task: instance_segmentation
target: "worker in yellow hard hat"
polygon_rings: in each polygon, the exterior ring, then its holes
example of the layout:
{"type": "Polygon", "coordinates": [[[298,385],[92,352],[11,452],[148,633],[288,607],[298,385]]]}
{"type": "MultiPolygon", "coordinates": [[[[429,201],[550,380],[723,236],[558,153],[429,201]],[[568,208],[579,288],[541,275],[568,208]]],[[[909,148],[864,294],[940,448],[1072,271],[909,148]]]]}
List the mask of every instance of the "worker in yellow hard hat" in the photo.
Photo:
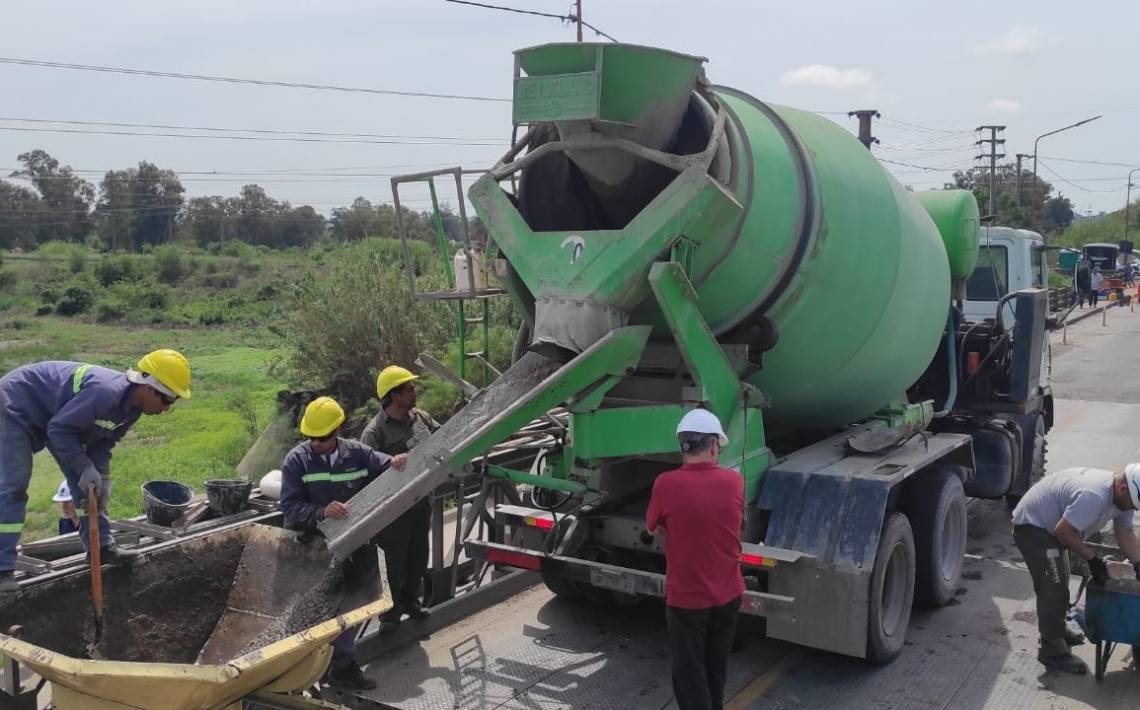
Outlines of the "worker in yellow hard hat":
{"type": "MultiPolygon", "coordinates": [[[[280,506],[285,515],[285,528],[305,533],[319,533],[318,523],[326,518],[343,519],[350,515],[349,500],[365,486],[390,467],[401,469],[406,461],[406,455],[392,456],[372,449],[356,441],[339,437],[338,433],[345,419],[343,408],[331,397],[324,396],[313,400],[305,409],[300,425],[301,434],[307,439],[287,453],[281,468],[281,491],[280,506]]],[[[376,687],[375,682],[365,676],[355,657],[355,629],[348,629],[334,640],[332,661],[326,679],[330,683],[356,690],[369,690],[376,687]]],[[[346,567],[360,568],[361,563],[375,567],[377,573],[375,548],[367,546],[349,558],[346,567]]],[[[365,574],[358,571],[353,576],[365,574]]]]}
{"type": "MultiPolygon", "coordinates": [[[[388,581],[394,604],[393,609],[382,616],[382,623],[399,623],[405,613],[415,620],[425,618],[428,613],[421,601],[423,580],[428,566],[430,519],[430,502],[425,497],[382,531],[379,536],[379,543],[385,554],[388,581]]],[[[416,375],[401,366],[391,365],[381,371],[377,380],[377,396],[381,402],[381,409],[369,423],[361,435],[361,442],[374,449],[393,455],[405,454],[440,426],[428,413],[416,407],[416,375]]]]}
{"type": "Polygon", "coordinates": [[[120,564],[129,563],[136,554],[115,546],[105,512],[111,491],[110,466],[112,449],[141,415],[161,415],[180,399],[190,399],[191,372],[187,359],[177,351],[163,348],[147,354],[125,373],[95,365],[65,361],[47,361],[20,366],[0,378],[0,595],[19,591],[14,576],[18,543],[24,524],[33,453],[47,447],[62,470],[79,516],[79,532],[85,548],[88,540],[87,492],[92,488],[97,496],[100,539],[103,561],[120,564]]]}

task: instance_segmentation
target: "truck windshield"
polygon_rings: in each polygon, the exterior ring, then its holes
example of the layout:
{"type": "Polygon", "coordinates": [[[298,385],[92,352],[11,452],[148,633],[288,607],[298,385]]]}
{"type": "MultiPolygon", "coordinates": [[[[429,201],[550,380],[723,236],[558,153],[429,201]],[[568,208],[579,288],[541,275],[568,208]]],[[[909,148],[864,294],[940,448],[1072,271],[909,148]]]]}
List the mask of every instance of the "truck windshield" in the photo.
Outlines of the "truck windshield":
{"type": "Polygon", "coordinates": [[[967,300],[974,301],[997,301],[1008,292],[1008,253],[1005,246],[991,245],[984,245],[979,248],[979,255],[976,267],[967,281],[967,300]]]}

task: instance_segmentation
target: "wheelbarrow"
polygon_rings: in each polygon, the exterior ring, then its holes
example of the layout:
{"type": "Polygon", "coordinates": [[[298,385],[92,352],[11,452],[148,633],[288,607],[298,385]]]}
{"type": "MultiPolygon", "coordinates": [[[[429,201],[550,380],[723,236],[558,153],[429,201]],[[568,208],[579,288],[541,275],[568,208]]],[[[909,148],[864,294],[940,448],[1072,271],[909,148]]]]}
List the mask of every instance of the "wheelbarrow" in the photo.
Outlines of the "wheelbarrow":
{"type": "Polygon", "coordinates": [[[1140,582],[1124,579],[1113,579],[1103,588],[1088,586],[1084,615],[1078,617],[1078,621],[1089,641],[1095,643],[1095,676],[1098,681],[1103,679],[1112,653],[1119,644],[1127,644],[1132,646],[1134,662],[1140,667],[1140,600],[1140,582]]]}

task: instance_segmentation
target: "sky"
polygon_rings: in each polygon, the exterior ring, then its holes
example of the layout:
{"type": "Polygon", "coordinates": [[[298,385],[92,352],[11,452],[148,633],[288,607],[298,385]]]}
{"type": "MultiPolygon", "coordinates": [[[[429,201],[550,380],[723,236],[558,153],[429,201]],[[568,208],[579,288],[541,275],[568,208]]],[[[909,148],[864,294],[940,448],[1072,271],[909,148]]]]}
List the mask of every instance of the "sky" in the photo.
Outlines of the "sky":
{"type": "MultiPolygon", "coordinates": [[[[1140,2],[1069,3],[1052,0],[851,2],[827,0],[583,0],[583,19],[620,41],[657,46],[706,57],[709,80],[748,92],[765,101],[818,111],[854,132],[849,109],[878,109],[876,154],[901,181],[919,190],[941,187],[954,170],[973,166],[977,125],[1004,124],[1007,157],[1032,152],[1035,136],[1095,115],[1102,119],[1040,140],[1039,170],[1082,214],[1122,208],[1129,166],[1140,165],[1135,127],[1140,111],[1136,88],[1135,28],[1140,26],[1140,2]]],[[[277,87],[48,68],[0,62],[0,175],[17,168],[17,154],[40,147],[96,183],[106,170],[128,168],[143,160],[180,172],[188,196],[236,194],[246,183],[259,183],[272,197],[329,211],[362,196],[377,203],[391,201],[390,175],[441,167],[486,168],[507,148],[511,129],[510,103],[277,87]],[[214,139],[64,132],[60,130],[211,135],[214,139]],[[192,130],[43,122],[70,121],[196,127],[192,130]],[[310,141],[220,139],[216,136],[306,139],[310,141]],[[283,134],[272,131],[354,134],[350,136],[283,134]],[[202,130],[220,128],[271,131],[262,133],[202,130]]],[[[495,11],[434,0],[326,0],[322,2],[244,0],[162,3],[119,0],[107,3],[38,1],[6,4],[0,24],[0,58],[496,99],[510,97],[514,49],[575,38],[574,27],[555,19],[495,11]]],[[[572,0],[487,0],[495,4],[565,15],[572,0]]],[[[423,188],[409,187],[400,198],[416,210],[430,205],[423,188]]],[[[447,186],[440,198],[456,205],[454,187],[447,186]]],[[[587,30],[586,41],[606,41],[587,30]]]]}

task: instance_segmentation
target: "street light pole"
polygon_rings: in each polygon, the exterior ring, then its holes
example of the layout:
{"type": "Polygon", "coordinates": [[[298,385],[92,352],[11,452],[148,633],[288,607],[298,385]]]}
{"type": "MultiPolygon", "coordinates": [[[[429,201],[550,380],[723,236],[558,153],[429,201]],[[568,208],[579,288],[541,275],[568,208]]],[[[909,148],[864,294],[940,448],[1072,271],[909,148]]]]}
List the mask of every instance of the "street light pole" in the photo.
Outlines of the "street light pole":
{"type": "Polygon", "coordinates": [[[1094,121],[1102,117],[1102,115],[1098,115],[1067,126],[1048,132],[1037,137],[1034,142],[1033,163],[1033,177],[1035,186],[1037,175],[1037,167],[1038,143],[1042,138],[1062,132],[1094,121]]]}
{"type": "Polygon", "coordinates": [[[1130,209],[1130,192],[1133,185],[1132,180],[1132,176],[1135,172],[1140,171],[1140,168],[1134,168],[1128,173],[1124,224],[1124,228],[1123,241],[1128,241],[1128,233],[1130,209]]]}

